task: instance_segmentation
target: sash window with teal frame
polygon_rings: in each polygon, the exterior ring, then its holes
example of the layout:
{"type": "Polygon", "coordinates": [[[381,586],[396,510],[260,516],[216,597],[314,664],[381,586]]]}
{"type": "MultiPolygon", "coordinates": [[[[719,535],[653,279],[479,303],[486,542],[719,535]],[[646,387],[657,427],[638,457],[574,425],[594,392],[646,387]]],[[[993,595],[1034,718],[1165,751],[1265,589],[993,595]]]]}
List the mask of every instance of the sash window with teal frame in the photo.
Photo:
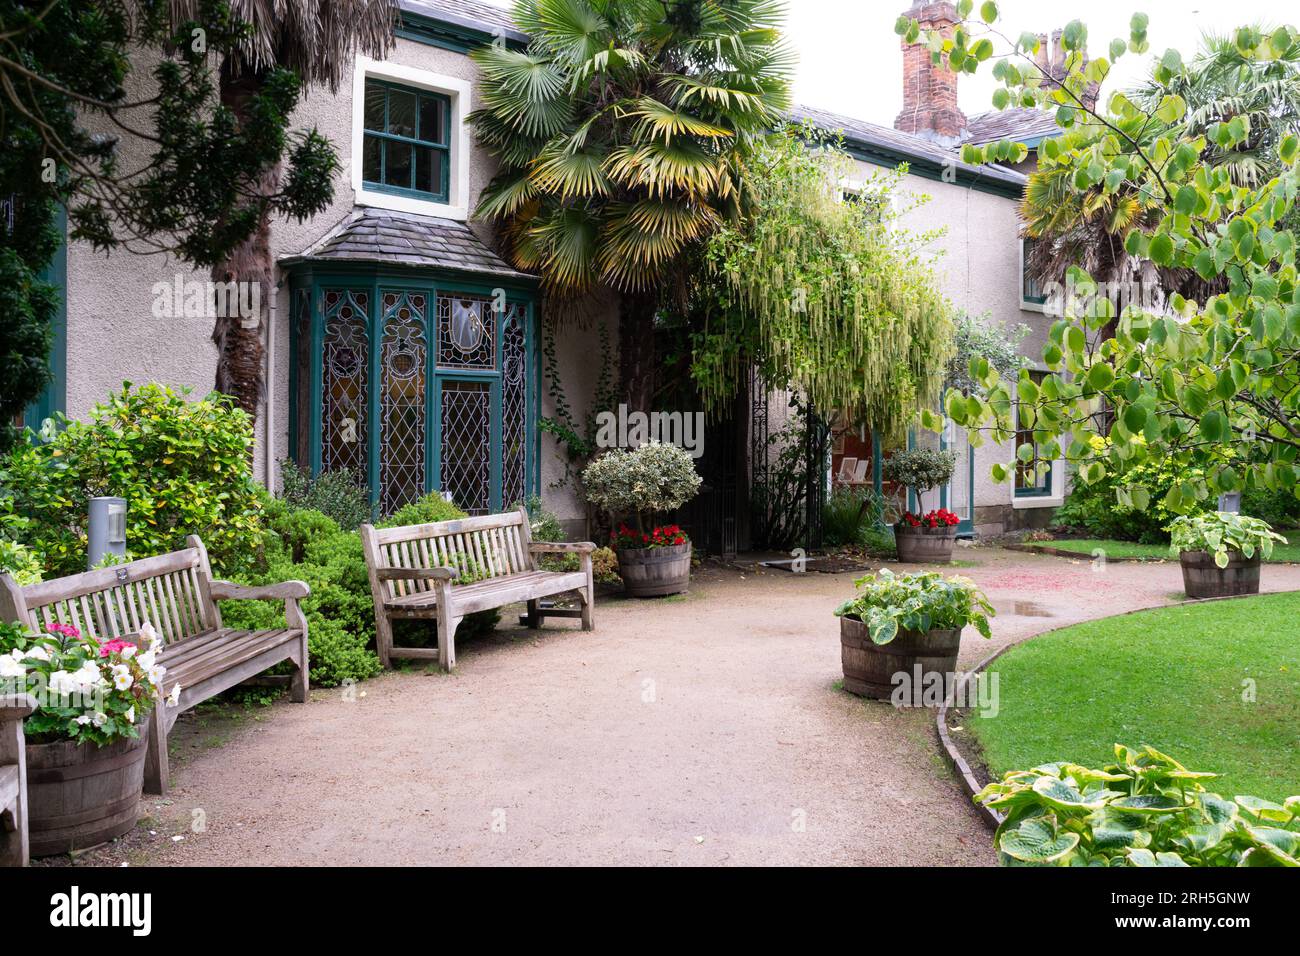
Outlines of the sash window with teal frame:
{"type": "Polygon", "coordinates": [[[377,514],[386,515],[431,490],[450,494],[456,504],[471,514],[498,512],[536,493],[540,485],[538,423],[540,386],[539,317],[533,288],[520,284],[430,274],[429,270],[395,271],[313,264],[296,268],[291,277],[290,443],[297,461],[313,472],[347,470],[368,490],[377,514]]]}
{"type": "MultiPolygon", "coordinates": [[[[972,536],[974,532],[975,503],[974,498],[974,449],[967,440],[965,451],[965,461],[964,466],[967,472],[966,493],[966,517],[962,518],[957,526],[957,535],[963,537],[972,536]]],[[[952,501],[952,489],[950,481],[940,488],[939,508],[949,509],[955,504],[960,506],[960,502],[952,501]]],[[[878,436],[873,436],[873,457],[877,462],[875,468],[876,474],[880,473],[880,446],[878,436]]],[[[915,513],[919,507],[914,492],[909,488],[907,493],[908,509],[915,513]]],[[[939,450],[949,450],[950,447],[945,430],[939,437],[939,450]]],[[[909,450],[916,447],[916,437],[915,430],[909,430],[907,446],[909,450]]],[[[959,453],[958,468],[964,467],[959,453]]]]}
{"type": "MultiPolygon", "coordinates": [[[[1014,495],[1018,498],[1049,497],[1052,493],[1052,462],[1039,458],[1039,452],[1033,429],[1021,427],[1017,415],[1017,429],[1015,439],[1015,448],[1019,449],[1024,443],[1033,446],[1034,456],[1030,462],[1022,462],[1017,458],[1014,481],[1014,495]]],[[[1046,376],[1045,372],[1030,370],[1030,376],[1037,384],[1046,376]]]]}
{"type": "Polygon", "coordinates": [[[375,79],[365,81],[364,125],[362,155],[362,176],[368,189],[446,203],[449,193],[451,154],[451,101],[446,95],[375,79]]]}
{"type": "MultiPolygon", "coordinates": [[[[66,383],[67,323],[66,210],[60,205],[55,225],[65,237],[40,278],[55,286],[59,295],[58,307],[52,319],[51,349],[48,358],[51,378],[41,395],[24,410],[21,423],[38,431],[45,419],[66,411],[66,383]]],[[[11,205],[10,215],[21,215],[20,211],[11,205]]]]}

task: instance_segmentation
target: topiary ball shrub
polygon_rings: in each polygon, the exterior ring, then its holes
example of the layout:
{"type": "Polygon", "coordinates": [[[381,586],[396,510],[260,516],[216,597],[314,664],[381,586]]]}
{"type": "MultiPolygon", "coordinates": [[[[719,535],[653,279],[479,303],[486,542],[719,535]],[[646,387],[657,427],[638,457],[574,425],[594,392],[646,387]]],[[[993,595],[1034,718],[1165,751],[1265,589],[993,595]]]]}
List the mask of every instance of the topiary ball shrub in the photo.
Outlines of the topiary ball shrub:
{"type": "Polygon", "coordinates": [[[639,527],[645,527],[653,514],[675,511],[697,494],[702,481],[689,454],[675,445],[651,442],[632,450],[616,449],[608,452],[587,466],[583,473],[583,484],[589,501],[610,514],[615,519],[624,516],[635,516],[639,527]]]}

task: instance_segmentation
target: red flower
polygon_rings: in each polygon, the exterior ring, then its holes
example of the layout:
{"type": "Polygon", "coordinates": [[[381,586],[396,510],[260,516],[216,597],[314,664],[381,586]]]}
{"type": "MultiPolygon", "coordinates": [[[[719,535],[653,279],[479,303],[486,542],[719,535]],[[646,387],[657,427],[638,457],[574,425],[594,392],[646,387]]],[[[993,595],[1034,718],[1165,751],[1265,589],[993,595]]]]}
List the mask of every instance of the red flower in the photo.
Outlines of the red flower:
{"type": "Polygon", "coordinates": [[[133,646],[131,642],[119,639],[115,639],[107,642],[100,648],[100,657],[108,657],[113,654],[118,653],[128,647],[133,646]]]}

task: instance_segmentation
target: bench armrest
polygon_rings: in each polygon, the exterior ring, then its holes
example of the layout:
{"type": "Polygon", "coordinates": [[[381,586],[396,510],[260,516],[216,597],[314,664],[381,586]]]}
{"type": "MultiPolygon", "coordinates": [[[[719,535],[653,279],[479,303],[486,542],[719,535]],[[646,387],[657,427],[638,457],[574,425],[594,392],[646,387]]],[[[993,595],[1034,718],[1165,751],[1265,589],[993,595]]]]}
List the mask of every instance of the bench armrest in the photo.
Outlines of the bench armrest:
{"type": "Polygon", "coordinates": [[[375,571],[376,578],[381,581],[400,580],[442,580],[451,581],[459,577],[460,572],[448,567],[439,567],[435,568],[415,568],[411,569],[397,568],[380,568],[375,571]]]}
{"type": "Polygon", "coordinates": [[[598,547],[592,542],[533,542],[529,544],[529,552],[558,553],[570,553],[585,554],[593,552],[598,547]]]}
{"type": "Polygon", "coordinates": [[[271,585],[257,586],[247,586],[215,579],[211,584],[211,593],[213,600],[298,600],[310,596],[310,588],[305,582],[293,580],[271,585]]]}
{"type": "Polygon", "coordinates": [[[30,715],[38,707],[35,698],[27,694],[9,694],[0,696],[0,722],[18,721],[30,715]]]}

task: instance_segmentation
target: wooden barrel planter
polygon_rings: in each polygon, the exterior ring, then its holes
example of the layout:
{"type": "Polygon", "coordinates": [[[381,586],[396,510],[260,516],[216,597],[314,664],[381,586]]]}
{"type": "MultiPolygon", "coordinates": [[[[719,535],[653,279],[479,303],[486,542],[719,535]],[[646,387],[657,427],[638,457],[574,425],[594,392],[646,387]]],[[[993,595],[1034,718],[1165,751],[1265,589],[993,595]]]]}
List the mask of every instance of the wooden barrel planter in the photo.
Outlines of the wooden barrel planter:
{"type": "Polygon", "coordinates": [[[691,562],[691,543],[657,548],[635,549],[621,549],[617,552],[620,574],[623,581],[625,594],[635,597],[652,597],[682,593],[688,591],[691,562]]]}
{"type": "Polygon", "coordinates": [[[933,529],[911,526],[900,521],[894,525],[896,547],[899,560],[905,563],[932,564],[946,564],[951,562],[957,532],[955,527],[949,526],[933,529]]]}
{"type": "Polygon", "coordinates": [[[1251,558],[1246,558],[1240,551],[1229,551],[1229,563],[1222,569],[1215,564],[1213,553],[1205,551],[1180,551],[1180,561],[1187,597],[1197,599],[1259,594],[1261,559],[1258,552],[1251,558]]]}
{"type": "Polygon", "coordinates": [[[919,664],[922,681],[931,673],[941,674],[946,688],[956,672],[961,633],[960,629],[935,630],[919,632],[900,629],[894,640],[879,646],[872,641],[867,626],[857,619],[845,616],[840,618],[844,689],[858,695],[876,699],[889,699],[896,688],[894,674],[907,673],[909,681],[915,681],[919,664]]]}
{"type": "Polygon", "coordinates": [[[138,738],[120,740],[103,747],[66,741],[26,745],[29,809],[30,855],[47,856],[95,846],[131,830],[138,818],[146,750],[146,732],[138,738]]]}

